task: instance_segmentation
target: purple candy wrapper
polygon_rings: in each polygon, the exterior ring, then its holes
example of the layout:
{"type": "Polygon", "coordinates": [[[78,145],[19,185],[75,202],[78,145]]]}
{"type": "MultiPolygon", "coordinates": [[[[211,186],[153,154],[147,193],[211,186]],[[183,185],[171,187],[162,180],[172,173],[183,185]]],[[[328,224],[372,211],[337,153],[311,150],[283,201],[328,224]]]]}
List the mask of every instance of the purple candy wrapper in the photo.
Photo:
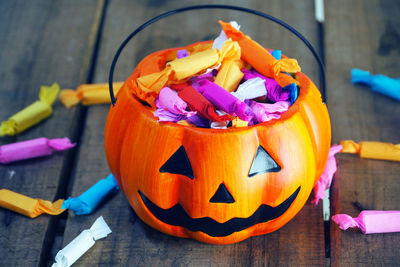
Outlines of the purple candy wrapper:
{"type": "Polygon", "coordinates": [[[248,121],[253,120],[254,114],[251,108],[223,88],[216,84],[208,80],[204,79],[197,83],[194,87],[209,101],[218,108],[222,110],[231,115],[238,116],[241,120],[248,121]]]}
{"type": "Polygon", "coordinates": [[[177,57],[178,59],[183,58],[189,56],[189,54],[187,50],[185,49],[181,49],[183,50],[178,50],[177,53],[177,57]]]}
{"type": "Polygon", "coordinates": [[[274,79],[266,77],[256,71],[252,70],[242,69],[243,75],[244,73],[244,77],[243,79],[247,81],[247,80],[252,79],[258,77],[264,80],[265,81],[265,85],[267,92],[267,99],[268,99],[274,102],[284,101],[288,100],[290,96],[290,92],[286,90],[283,89],[274,79]]]}

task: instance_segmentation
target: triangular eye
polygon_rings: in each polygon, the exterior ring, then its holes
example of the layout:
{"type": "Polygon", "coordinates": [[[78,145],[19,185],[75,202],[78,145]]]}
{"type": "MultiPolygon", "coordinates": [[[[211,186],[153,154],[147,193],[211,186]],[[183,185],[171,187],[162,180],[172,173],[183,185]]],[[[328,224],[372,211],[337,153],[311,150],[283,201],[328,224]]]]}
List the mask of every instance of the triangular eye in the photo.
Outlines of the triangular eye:
{"type": "Polygon", "coordinates": [[[215,203],[234,203],[235,201],[231,194],[229,192],[226,187],[222,182],[219,186],[219,187],[216,192],[210,200],[210,202],[215,203]]]}
{"type": "Polygon", "coordinates": [[[194,179],[193,171],[185,150],[183,146],[181,146],[161,167],[158,172],[165,172],[175,174],[180,174],[186,176],[191,179],[194,179]]]}
{"type": "Polygon", "coordinates": [[[282,169],[281,168],[262,146],[258,146],[258,148],[255,156],[250,169],[248,176],[252,177],[258,174],[266,173],[271,172],[278,172],[282,169]]]}

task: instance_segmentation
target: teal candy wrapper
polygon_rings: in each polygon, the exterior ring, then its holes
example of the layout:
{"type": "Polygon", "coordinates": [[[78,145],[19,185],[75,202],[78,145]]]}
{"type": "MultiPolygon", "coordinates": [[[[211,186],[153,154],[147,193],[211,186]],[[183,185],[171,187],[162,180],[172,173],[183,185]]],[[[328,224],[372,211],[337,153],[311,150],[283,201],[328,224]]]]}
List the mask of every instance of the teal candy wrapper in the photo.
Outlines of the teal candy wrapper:
{"type": "Polygon", "coordinates": [[[376,75],[372,75],[367,71],[359,69],[353,69],[351,72],[352,83],[363,84],[370,86],[372,91],[377,92],[397,100],[400,101],[400,79],[398,78],[394,79],[384,75],[380,74],[376,75]]]}
{"type": "Polygon", "coordinates": [[[112,174],[110,174],[106,178],[102,179],[79,196],[75,198],[71,197],[64,201],[63,206],[62,204],[62,209],[68,209],[72,211],[77,215],[89,214],[109,195],[119,190],[119,188],[112,174]]]}

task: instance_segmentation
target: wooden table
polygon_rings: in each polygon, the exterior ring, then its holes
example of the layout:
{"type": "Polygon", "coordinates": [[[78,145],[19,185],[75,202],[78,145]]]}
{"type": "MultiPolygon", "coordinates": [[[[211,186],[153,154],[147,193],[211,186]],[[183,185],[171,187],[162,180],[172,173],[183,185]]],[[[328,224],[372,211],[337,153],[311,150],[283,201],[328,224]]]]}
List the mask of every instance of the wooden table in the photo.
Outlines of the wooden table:
{"type": "MultiPolygon", "coordinates": [[[[77,262],[74,266],[155,266],[159,265],[192,266],[311,266],[394,266],[400,264],[400,234],[363,235],[357,230],[342,231],[333,223],[323,221],[323,207],[308,203],[294,219],[281,229],[269,235],[254,237],[237,244],[222,246],[210,245],[164,235],[147,226],[136,217],[123,194],[119,193],[89,216],[76,216],[67,212],[58,216],[42,215],[34,220],[0,208],[0,266],[48,266],[53,262],[55,254],[84,229],[88,227],[102,214],[114,233],[99,242],[77,262]]],[[[78,0],[36,1],[11,1],[1,0],[0,5],[1,16],[0,31],[0,120],[4,120],[37,99],[40,85],[58,82],[62,88],[74,88],[81,83],[106,82],[111,61],[122,40],[141,23],[160,13],[183,6],[181,1],[78,0]]],[[[325,45],[322,41],[314,15],[314,1],[252,1],[210,1],[214,3],[242,5],[268,13],[287,22],[308,38],[315,47],[326,52],[327,83],[327,103],[331,119],[333,136],[332,143],[345,139],[382,141],[400,143],[400,103],[372,92],[363,86],[355,86],[350,83],[350,70],[355,67],[395,77],[400,77],[400,2],[393,0],[325,1],[325,45]]],[[[109,106],[75,107],[68,110],[59,102],[55,103],[53,117],[17,136],[0,139],[0,144],[4,144],[44,136],[51,138],[67,136],[79,144],[75,149],[49,157],[0,166],[1,187],[34,197],[52,200],[78,195],[109,173],[103,149],[104,126],[109,106]]],[[[211,11],[185,14],[169,23],[160,23],[150,32],[144,33],[128,46],[117,68],[116,80],[124,80],[132,71],[136,63],[146,54],[164,47],[183,45],[202,39],[210,39],[219,32],[217,18],[234,19],[240,22],[247,33],[267,47],[283,49],[284,53],[299,60],[304,72],[318,84],[318,67],[310,53],[300,41],[278,26],[235,12],[211,11]]],[[[360,211],[352,204],[357,201],[366,209],[400,210],[400,163],[361,159],[356,156],[341,154],[338,158],[338,170],[331,191],[330,214],[346,213],[356,216],[360,211]]],[[[201,4],[201,1],[189,0],[184,5],[201,4]]]]}

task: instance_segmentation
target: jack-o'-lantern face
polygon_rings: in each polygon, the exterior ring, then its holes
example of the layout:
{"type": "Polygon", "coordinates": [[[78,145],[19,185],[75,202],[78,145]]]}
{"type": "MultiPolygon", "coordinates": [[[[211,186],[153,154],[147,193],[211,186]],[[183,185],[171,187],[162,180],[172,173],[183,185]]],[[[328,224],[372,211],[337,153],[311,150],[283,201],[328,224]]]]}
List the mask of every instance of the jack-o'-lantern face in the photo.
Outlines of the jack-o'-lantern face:
{"type": "MultiPolygon", "coordinates": [[[[144,106],[132,95],[130,87],[135,83],[127,83],[120,89],[116,106],[110,108],[105,134],[106,155],[111,169],[131,205],[142,220],[151,226],[163,232],[180,237],[190,237],[203,242],[218,244],[234,243],[255,235],[265,234],[280,228],[296,215],[306,202],[315,183],[323,171],[327,159],[330,142],[330,123],[326,107],[322,104],[319,92],[305,75],[299,74],[301,89],[298,99],[279,120],[260,124],[250,127],[224,129],[202,129],[170,123],[158,123],[148,107],[144,106]]],[[[135,72],[128,80],[135,79],[139,73],[135,72]]]]}

